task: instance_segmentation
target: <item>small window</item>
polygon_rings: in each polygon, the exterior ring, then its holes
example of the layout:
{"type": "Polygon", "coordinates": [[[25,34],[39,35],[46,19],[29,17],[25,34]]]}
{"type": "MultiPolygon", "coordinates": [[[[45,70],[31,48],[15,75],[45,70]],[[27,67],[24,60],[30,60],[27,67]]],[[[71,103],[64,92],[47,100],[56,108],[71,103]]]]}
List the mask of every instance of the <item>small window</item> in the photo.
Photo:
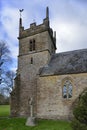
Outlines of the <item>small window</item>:
{"type": "Polygon", "coordinates": [[[34,51],[35,49],[35,40],[33,39],[34,40],[30,40],[30,51],[34,51]]]}
{"type": "Polygon", "coordinates": [[[72,97],[72,85],[70,81],[68,80],[64,82],[63,87],[63,98],[67,98],[67,99],[72,97]]]}
{"type": "Polygon", "coordinates": [[[31,64],[33,64],[33,58],[31,56],[31,64]]]}
{"type": "Polygon", "coordinates": [[[30,51],[32,51],[32,41],[30,39],[30,51]]]}
{"type": "Polygon", "coordinates": [[[35,50],[35,40],[33,40],[33,50],[35,50]]]}

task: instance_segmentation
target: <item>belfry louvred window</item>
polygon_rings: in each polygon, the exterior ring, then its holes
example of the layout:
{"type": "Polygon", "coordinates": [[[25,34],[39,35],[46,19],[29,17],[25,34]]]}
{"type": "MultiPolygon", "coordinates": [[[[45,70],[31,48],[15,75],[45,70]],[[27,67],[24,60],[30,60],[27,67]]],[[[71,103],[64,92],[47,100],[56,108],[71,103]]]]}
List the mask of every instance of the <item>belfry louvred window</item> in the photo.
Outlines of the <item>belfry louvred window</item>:
{"type": "Polygon", "coordinates": [[[30,40],[30,51],[34,51],[35,49],[35,40],[33,39],[34,40],[30,40]]]}

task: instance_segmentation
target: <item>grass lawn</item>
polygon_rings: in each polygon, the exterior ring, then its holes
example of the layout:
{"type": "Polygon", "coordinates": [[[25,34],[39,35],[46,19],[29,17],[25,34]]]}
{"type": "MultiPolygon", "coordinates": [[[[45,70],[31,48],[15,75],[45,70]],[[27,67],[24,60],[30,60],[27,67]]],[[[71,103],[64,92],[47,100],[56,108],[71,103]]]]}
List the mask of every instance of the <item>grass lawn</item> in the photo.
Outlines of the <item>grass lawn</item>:
{"type": "Polygon", "coordinates": [[[39,120],[37,121],[37,125],[32,127],[28,126],[25,126],[26,120],[25,118],[8,118],[10,111],[10,106],[8,105],[0,105],[0,130],[72,130],[70,124],[70,122],[65,121],[61,121],[47,120],[39,120]]]}
{"type": "Polygon", "coordinates": [[[60,121],[46,120],[41,120],[37,121],[37,125],[32,127],[33,126],[25,126],[26,119],[24,118],[10,118],[6,119],[8,118],[2,118],[4,119],[0,119],[0,130],[72,130],[69,122],[64,121],[60,121]]]}
{"type": "Polygon", "coordinates": [[[4,117],[9,116],[10,112],[10,106],[8,105],[0,105],[0,117],[6,116],[4,117]]]}

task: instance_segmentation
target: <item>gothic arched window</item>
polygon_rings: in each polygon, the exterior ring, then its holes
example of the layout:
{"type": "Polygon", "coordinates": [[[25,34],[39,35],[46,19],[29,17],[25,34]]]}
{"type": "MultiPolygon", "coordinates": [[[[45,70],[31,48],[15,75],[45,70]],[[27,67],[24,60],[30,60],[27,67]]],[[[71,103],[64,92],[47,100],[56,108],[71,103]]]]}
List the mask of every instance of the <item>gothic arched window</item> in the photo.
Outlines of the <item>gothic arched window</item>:
{"type": "Polygon", "coordinates": [[[63,98],[71,98],[72,96],[72,84],[70,80],[66,80],[63,85],[63,98]]]}
{"type": "Polygon", "coordinates": [[[33,39],[34,40],[30,40],[30,51],[34,51],[35,49],[35,40],[33,39]]]}

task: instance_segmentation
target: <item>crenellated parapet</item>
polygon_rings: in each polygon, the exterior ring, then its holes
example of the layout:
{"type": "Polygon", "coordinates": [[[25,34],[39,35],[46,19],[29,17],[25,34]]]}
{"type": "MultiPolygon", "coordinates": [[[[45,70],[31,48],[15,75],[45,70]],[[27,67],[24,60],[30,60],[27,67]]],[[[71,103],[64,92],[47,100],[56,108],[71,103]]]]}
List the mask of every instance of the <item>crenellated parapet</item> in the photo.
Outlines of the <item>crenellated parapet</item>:
{"type": "Polygon", "coordinates": [[[50,28],[49,14],[49,9],[47,6],[46,11],[46,17],[47,18],[43,19],[43,23],[39,25],[36,25],[36,22],[30,24],[30,27],[28,29],[24,29],[24,27],[22,25],[22,18],[20,18],[19,23],[19,35],[18,39],[20,39],[31,36],[38,34],[43,32],[48,31],[49,34],[51,38],[55,48],[56,50],[56,37],[54,36],[56,36],[54,31],[54,34],[52,28],[50,28]]]}
{"type": "Polygon", "coordinates": [[[46,21],[45,23],[39,25],[35,25],[37,24],[35,23],[30,24],[30,28],[24,30],[24,27],[21,27],[20,36],[19,34],[19,39],[33,35],[46,31],[48,31],[48,29],[52,36],[52,31],[49,26],[46,25],[46,21]]]}

